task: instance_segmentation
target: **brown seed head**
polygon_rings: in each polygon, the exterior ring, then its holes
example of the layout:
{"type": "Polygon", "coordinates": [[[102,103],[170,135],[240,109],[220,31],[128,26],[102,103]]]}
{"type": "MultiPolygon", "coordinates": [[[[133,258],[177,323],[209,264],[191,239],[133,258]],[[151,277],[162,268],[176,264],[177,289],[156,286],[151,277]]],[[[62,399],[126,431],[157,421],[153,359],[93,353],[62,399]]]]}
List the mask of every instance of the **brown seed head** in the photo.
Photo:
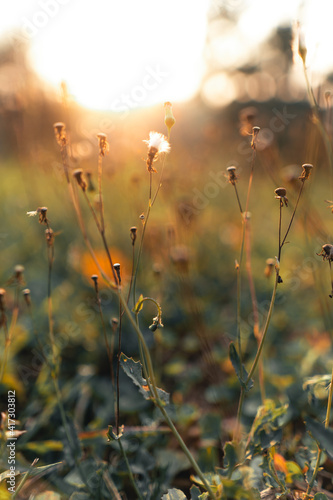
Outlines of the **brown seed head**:
{"type": "Polygon", "coordinates": [[[226,169],[228,174],[228,181],[234,186],[237,181],[236,168],[235,166],[231,166],[226,169]]]}
{"type": "Polygon", "coordinates": [[[256,140],[260,130],[260,127],[256,126],[255,125],[252,129],[252,138],[251,145],[252,149],[256,150],[256,140]]]}
{"type": "Polygon", "coordinates": [[[22,292],[23,295],[27,305],[30,306],[31,304],[30,289],[24,289],[22,292]]]}
{"type": "Polygon", "coordinates": [[[302,167],[302,172],[299,178],[299,179],[303,181],[303,182],[308,179],[310,175],[313,168],[313,165],[311,164],[303,164],[302,167]]]}
{"type": "Polygon", "coordinates": [[[130,228],[130,235],[132,242],[133,247],[134,245],[136,240],[137,234],[137,228],[138,227],[134,226],[130,228]]]}
{"type": "Polygon", "coordinates": [[[109,145],[108,143],[106,134],[102,133],[98,133],[97,135],[99,148],[99,153],[101,156],[105,156],[105,153],[108,153],[109,149],[109,145]]]}
{"type": "Polygon", "coordinates": [[[38,207],[37,209],[37,213],[39,216],[39,223],[42,224],[48,225],[47,212],[48,208],[46,207],[38,207]]]}
{"type": "Polygon", "coordinates": [[[87,188],[87,183],[84,178],[83,175],[83,170],[81,169],[76,169],[73,173],[73,175],[77,182],[80,188],[85,192],[87,188]]]}
{"type": "Polygon", "coordinates": [[[121,278],[120,269],[121,268],[120,263],[115,263],[113,266],[114,269],[117,275],[117,277],[120,285],[121,282],[121,278]]]}
{"type": "Polygon", "coordinates": [[[66,143],[66,133],[65,124],[62,122],[57,122],[52,126],[54,127],[54,131],[57,142],[60,146],[64,146],[66,143]]]}
{"type": "Polygon", "coordinates": [[[286,189],[284,187],[280,187],[275,189],[275,194],[276,194],[275,198],[280,200],[281,206],[283,203],[284,201],[285,206],[288,206],[288,199],[286,195],[287,193],[286,189]]]}
{"type": "Polygon", "coordinates": [[[326,244],[322,246],[322,249],[320,253],[316,255],[324,257],[323,258],[323,260],[327,260],[332,263],[333,259],[333,245],[331,244],[326,244]]]}

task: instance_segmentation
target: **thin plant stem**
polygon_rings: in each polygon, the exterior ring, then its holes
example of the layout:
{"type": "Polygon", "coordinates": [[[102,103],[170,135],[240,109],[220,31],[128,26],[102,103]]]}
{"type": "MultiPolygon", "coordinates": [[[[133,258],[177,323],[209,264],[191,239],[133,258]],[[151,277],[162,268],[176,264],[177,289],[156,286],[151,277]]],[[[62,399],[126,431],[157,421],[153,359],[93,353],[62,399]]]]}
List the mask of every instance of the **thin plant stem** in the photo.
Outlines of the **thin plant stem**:
{"type": "MultiPolygon", "coordinates": [[[[310,498],[310,494],[313,488],[316,477],[319,470],[320,464],[321,459],[323,451],[318,444],[318,450],[316,462],[313,474],[307,488],[306,495],[303,500],[307,500],[310,498]]],[[[331,408],[332,403],[333,387],[333,367],[332,369],[331,380],[330,382],[328,399],[325,423],[325,428],[329,427],[331,408]]]]}
{"type": "Polygon", "coordinates": [[[118,350],[117,357],[116,380],[116,430],[118,436],[119,434],[119,428],[120,400],[120,370],[121,350],[122,328],[122,305],[120,300],[119,302],[119,318],[118,341],[118,350]]]}
{"type": "Polygon", "coordinates": [[[130,480],[136,493],[139,500],[144,500],[142,495],[136,484],[127,456],[125,451],[121,442],[121,438],[119,438],[118,441],[119,447],[123,456],[127,469],[129,474],[130,480]]]}
{"type": "Polygon", "coordinates": [[[282,244],[279,244],[280,251],[279,256],[279,262],[280,260],[280,256],[282,248],[283,247],[285,243],[293,222],[295,215],[299,202],[304,186],[304,182],[302,179],[302,182],[297,199],[291,218],[287,229],[284,237],[281,243],[282,244]]]}
{"type": "Polygon", "coordinates": [[[236,196],[240,211],[241,215],[242,215],[243,212],[239,196],[236,184],[236,182],[233,183],[233,184],[236,196]]]}
{"type": "Polygon", "coordinates": [[[101,232],[105,233],[104,232],[105,230],[104,217],[104,206],[102,194],[102,159],[103,157],[101,152],[100,151],[98,158],[98,181],[99,201],[100,216],[101,224],[101,232]]]}
{"type": "MultiPolygon", "coordinates": [[[[272,295],[269,310],[267,315],[265,324],[261,335],[261,339],[256,355],[249,373],[247,378],[245,382],[245,388],[251,380],[259,361],[263,348],[271,318],[274,306],[276,294],[279,275],[277,271],[272,295]]],[[[245,394],[244,388],[242,386],[241,391],[240,399],[239,401],[237,415],[237,421],[236,430],[234,434],[237,441],[239,434],[239,429],[243,403],[245,394]]]]}
{"type": "MultiPolygon", "coordinates": [[[[133,305],[137,304],[136,303],[136,284],[139,267],[142,253],[144,239],[149,218],[152,207],[155,202],[160,188],[162,184],[161,184],[164,167],[166,158],[164,155],[162,166],[160,178],[159,183],[154,196],[151,200],[152,186],[152,172],[149,172],[150,177],[149,184],[149,198],[147,211],[144,222],[143,226],[143,230],[141,236],[139,248],[136,263],[133,281],[132,292],[133,290],[133,305]]],[[[169,133],[168,138],[169,140],[170,135],[169,133]]]]}

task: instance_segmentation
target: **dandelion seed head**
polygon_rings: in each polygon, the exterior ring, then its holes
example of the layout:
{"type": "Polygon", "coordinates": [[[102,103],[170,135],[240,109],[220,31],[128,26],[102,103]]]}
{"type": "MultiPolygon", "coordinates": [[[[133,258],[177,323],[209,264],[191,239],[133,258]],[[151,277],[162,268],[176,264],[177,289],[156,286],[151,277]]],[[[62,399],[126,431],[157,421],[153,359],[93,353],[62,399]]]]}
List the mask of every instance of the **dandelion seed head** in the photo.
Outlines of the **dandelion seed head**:
{"type": "Polygon", "coordinates": [[[144,140],[143,142],[147,144],[149,149],[153,148],[157,150],[157,154],[165,152],[167,154],[170,150],[170,145],[166,138],[163,134],[156,132],[150,132],[149,135],[149,140],[144,140]]]}

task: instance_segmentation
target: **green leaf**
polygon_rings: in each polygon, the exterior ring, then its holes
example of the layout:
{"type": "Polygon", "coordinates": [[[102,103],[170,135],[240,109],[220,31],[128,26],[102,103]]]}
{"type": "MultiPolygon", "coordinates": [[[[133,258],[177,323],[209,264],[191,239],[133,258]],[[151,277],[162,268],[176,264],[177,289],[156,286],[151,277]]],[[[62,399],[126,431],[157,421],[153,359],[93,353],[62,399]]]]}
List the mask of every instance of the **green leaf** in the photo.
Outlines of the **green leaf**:
{"type": "MultiPolygon", "coordinates": [[[[131,378],[135,385],[139,387],[140,392],[144,397],[147,400],[153,399],[153,395],[150,390],[146,380],[142,375],[142,366],[140,361],[135,362],[132,358],[128,358],[123,352],[121,355],[121,364],[122,368],[129,378],[131,378]]],[[[161,389],[157,388],[157,392],[160,399],[165,405],[169,405],[169,394],[161,389]]]]}
{"type": "Polygon", "coordinates": [[[254,384],[252,379],[248,381],[246,385],[246,381],[248,377],[248,374],[243,364],[241,364],[237,351],[233,342],[231,342],[229,346],[229,355],[230,359],[241,385],[245,390],[247,392],[252,388],[254,384]]]}
{"type": "Polygon", "coordinates": [[[312,434],[313,438],[317,440],[321,448],[325,450],[332,460],[333,456],[333,429],[329,428],[325,428],[325,426],[309,417],[305,419],[306,426],[308,431],[312,434]]]}
{"type": "MultiPolygon", "coordinates": [[[[22,470],[18,471],[14,471],[16,476],[26,474],[24,473],[29,472],[29,476],[38,476],[46,473],[53,468],[57,467],[63,464],[61,463],[63,462],[59,462],[51,464],[45,466],[35,467],[26,468],[22,470]]],[[[8,477],[9,473],[9,469],[0,474],[0,482],[1,482],[8,477]]]]}
{"type": "Polygon", "coordinates": [[[199,496],[201,495],[201,491],[200,490],[197,486],[193,485],[192,486],[190,489],[191,496],[191,500],[199,500],[199,496]]]}
{"type": "Polygon", "coordinates": [[[167,494],[163,495],[162,499],[160,500],[187,500],[185,495],[181,490],[173,488],[173,489],[168,490],[167,494]]]}
{"type": "Polygon", "coordinates": [[[321,493],[316,493],[314,497],[314,500],[328,500],[327,496],[325,494],[321,493]]]}
{"type": "Polygon", "coordinates": [[[232,442],[227,442],[224,447],[224,469],[225,469],[230,473],[233,471],[238,462],[238,458],[236,450],[232,442]]]}

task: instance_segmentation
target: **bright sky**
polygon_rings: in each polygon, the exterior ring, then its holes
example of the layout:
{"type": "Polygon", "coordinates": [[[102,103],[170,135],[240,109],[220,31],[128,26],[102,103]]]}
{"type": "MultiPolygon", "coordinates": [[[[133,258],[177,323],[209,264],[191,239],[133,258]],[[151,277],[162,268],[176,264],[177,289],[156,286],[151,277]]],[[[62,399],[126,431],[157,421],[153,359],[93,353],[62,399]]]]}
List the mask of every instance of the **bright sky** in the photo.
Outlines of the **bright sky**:
{"type": "Polygon", "coordinates": [[[5,14],[0,17],[0,36],[16,28],[21,35],[30,41],[31,46],[30,57],[35,69],[46,81],[59,88],[60,81],[66,81],[70,92],[78,102],[92,108],[120,111],[163,102],[189,99],[198,91],[205,66],[203,55],[207,31],[207,14],[209,6],[213,11],[222,5],[231,12],[236,10],[239,14],[237,29],[225,33],[228,42],[225,48],[226,59],[236,63],[249,57],[251,50],[269,35],[270,31],[281,22],[288,25],[298,18],[304,27],[309,47],[309,62],[315,72],[333,68],[332,34],[333,0],[280,0],[276,2],[265,0],[170,0],[81,0],[14,0],[6,3],[5,14]]]}

